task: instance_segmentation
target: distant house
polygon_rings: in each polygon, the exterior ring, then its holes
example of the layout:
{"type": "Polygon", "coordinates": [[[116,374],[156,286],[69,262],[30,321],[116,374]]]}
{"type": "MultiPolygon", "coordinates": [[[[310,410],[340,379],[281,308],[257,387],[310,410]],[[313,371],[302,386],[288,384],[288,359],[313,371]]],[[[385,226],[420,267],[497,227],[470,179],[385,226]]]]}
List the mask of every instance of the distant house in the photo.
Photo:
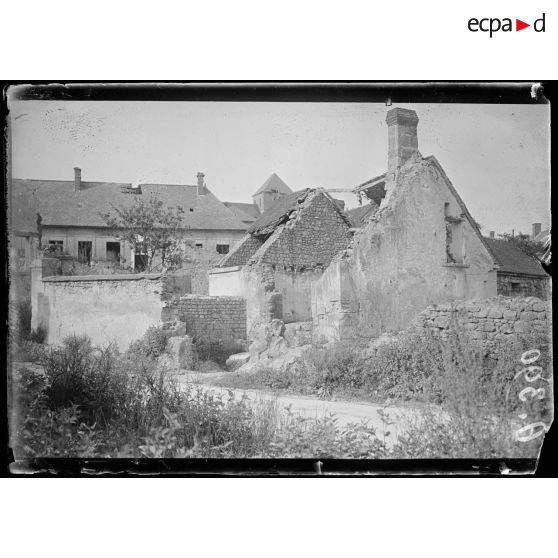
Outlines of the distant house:
{"type": "Polygon", "coordinates": [[[98,261],[120,262],[127,266],[138,267],[142,261],[142,254],[135,254],[130,247],[116,238],[113,230],[109,229],[101,215],[112,211],[112,206],[126,206],[139,196],[146,199],[152,196],[161,201],[168,207],[180,207],[184,210],[181,237],[196,249],[212,254],[227,254],[238,240],[244,236],[247,226],[228,208],[212,194],[205,184],[203,172],[197,174],[197,185],[161,184],[141,184],[134,188],[131,184],[81,181],[81,169],[76,168],[73,181],[13,179],[10,200],[12,241],[13,245],[12,258],[24,267],[29,266],[40,240],[43,247],[50,246],[62,253],[66,253],[83,262],[98,261]],[[40,224],[36,221],[40,214],[40,224]]]}
{"type": "Polygon", "coordinates": [[[509,241],[493,238],[485,238],[495,258],[497,265],[497,291],[499,295],[519,297],[534,296],[545,299],[549,297],[550,278],[545,272],[539,262],[522,251],[509,241]]]}
{"type": "Polygon", "coordinates": [[[262,214],[266,211],[280,199],[288,195],[293,193],[284,181],[274,172],[252,196],[253,203],[223,202],[235,215],[240,220],[247,225],[251,225],[262,214]]]}

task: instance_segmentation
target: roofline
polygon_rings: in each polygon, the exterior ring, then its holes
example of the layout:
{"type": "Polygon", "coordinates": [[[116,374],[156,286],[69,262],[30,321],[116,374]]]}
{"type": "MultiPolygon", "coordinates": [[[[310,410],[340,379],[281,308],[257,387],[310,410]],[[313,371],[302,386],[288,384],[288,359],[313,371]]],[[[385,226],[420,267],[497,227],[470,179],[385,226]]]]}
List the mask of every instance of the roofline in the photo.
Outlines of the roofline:
{"type": "Polygon", "coordinates": [[[499,274],[506,275],[519,276],[531,278],[542,279],[542,278],[546,279],[550,279],[552,277],[551,276],[541,271],[541,273],[540,274],[520,272],[503,270],[497,270],[498,275],[499,274]]]}
{"type": "Polygon", "coordinates": [[[432,163],[437,169],[445,180],[450,190],[455,197],[464,214],[473,228],[476,234],[493,259],[494,263],[501,266],[502,264],[488,243],[487,243],[475,221],[472,217],[462,199],[458,193],[441,165],[434,155],[429,155],[422,160],[432,163]]]}
{"type": "MultiPolygon", "coordinates": [[[[46,224],[42,224],[42,229],[51,228],[84,229],[115,230],[124,230],[126,227],[113,227],[93,225],[66,225],[46,224]]],[[[246,232],[246,228],[230,228],[224,229],[202,228],[195,228],[178,228],[177,231],[211,231],[220,232],[224,231],[231,232],[238,232],[236,231],[246,232]]]]}

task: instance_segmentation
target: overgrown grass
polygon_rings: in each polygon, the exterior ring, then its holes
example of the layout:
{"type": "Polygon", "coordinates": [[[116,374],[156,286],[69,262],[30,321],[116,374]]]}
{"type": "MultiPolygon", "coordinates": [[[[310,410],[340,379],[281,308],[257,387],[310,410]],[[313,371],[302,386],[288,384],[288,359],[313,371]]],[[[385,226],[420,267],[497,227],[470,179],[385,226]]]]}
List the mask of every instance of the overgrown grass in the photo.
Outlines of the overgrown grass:
{"type": "Polygon", "coordinates": [[[378,346],[374,351],[363,352],[361,347],[337,344],[324,348],[310,350],[302,362],[285,372],[271,369],[260,369],[250,373],[231,374],[219,381],[223,385],[239,388],[254,388],[292,392],[323,397],[355,398],[387,403],[419,402],[412,419],[398,426],[406,432],[393,448],[393,455],[401,457],[517,457],[536,456],[543,438],[541,434],[530,440],[524,440],[552,423],[553,416],[552,363],[548,336],[540,334],[530,335],[496,346],[488,354],[471,344],[463,333],[454,327],[444,339],[432,336],[405,335],[390,343],[378,346]],[[527,369],[521,361],[522,354],[529,349],[538,349],[541,354],[535,365],[541,369],[527,369]],[[523,433],[523,442],[516,438],[518,431],[523,433]]]}
{"type": "Polygon", "coordinates": [[[288,389],[305,384],[316,393],[325,388],[336,390],[339,385],[356,393],[385,393],[400,400],[413,396],[426,402],[397,427],[401,433],[397,442],[389,448],[368,423],[341,426],[333,415],[309,420],[278,409],[276,402],[265,400],[255,403],[244,397],[217,394],[197,385],[181,386],[157,366],[157,358],[132,349],[121,355],[114,347],[96,348],[84,337],[68,337],[61,346],[48,349],[40,356],[44,372],[22,369],[17,376],[16,423],[12,431],[12,445],[17,458],[54,456],[75,457],[330,457],[383,458],[388,457],[441,458],[536,457],[542,441],[537,424],[549,425],[552,419],[552,376],[550,348],[540,338],[529,336],[504,348],[496,361],[473,349],[464,339],[455,334],[444,340],[400,339],[394,347],[384,346],[362,358],[350,347],[332,347],[312,353],[306,366],[282,376],[274,371],[259,371],[258,381],[288,389]],[[525,351],[537,348],[541,354],[530,369],[520,361],[525,351]]]}
{"type": "Polygon", "coordinates": [[[306,420],[289,413],[283,415],[273,401],[248,402],[246,398],[234,398],[231,394],[219,395],[193,385],[180,386],[156,366],[156,359],[131,351],[121,355],[112,347],[94,348],[86,337],[67,337],[60,347],[51,348],[42,360],[44,372],[22,368],[17,377],[17,420],[12,431],[12,445],[17,458],[54,456],[73,457],[247,457],[266,456],[289,457],[381,457],[383,443],[376,439],[374,429],[364,424],[339,427],[332,416],[319,420],[306,420]]]}

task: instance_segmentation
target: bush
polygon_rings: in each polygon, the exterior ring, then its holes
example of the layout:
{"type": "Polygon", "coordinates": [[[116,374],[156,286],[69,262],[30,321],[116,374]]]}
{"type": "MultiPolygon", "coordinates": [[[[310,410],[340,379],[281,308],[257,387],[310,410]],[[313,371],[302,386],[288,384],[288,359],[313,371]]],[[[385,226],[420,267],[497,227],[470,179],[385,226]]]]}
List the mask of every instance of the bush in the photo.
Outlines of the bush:
{"type": "Polygon", "coordinates": [[[439,375],[445,367],[441,342],[429,335],[406,334],[399,337],[394,341],[378,346],[367,360],[363,382],[364,391],[367,395],[396,400],[419,399],[423,398],[426,385],[428,380],[439,375]]]}
{"type": "Polygon", "coordinates": [[[18,419],[12,442],[17,459],[40,456],[87,457],[292,457],[334,456],[343,457],[371,457],[381,454],[382,444],[376,440],[374,430],[364,424],[340,428],[335,417],[326,417],[318,421],[301,419],[290,414],[280,417],[276,403],[271,401],[250,402],[244,397],[236,399],[230,391],[227,395],[217,395],[191,384],[182,387],[157,371],[151,358],[122,355],[109,348],[101,350],[93,347],[87,338],[73,336],[65,339],[62,346],[51,349],[46,359],[44,374],[23,368],[18,373],[18,419]]]}
{"type": "Polygon", "coordinates": [[[138,354],[145,357],[154,359],[162,355],[166,348],[168,340],[168,332],[157,326],[150,326],[142,338],[132,343],[127,352],[138,354]]]}

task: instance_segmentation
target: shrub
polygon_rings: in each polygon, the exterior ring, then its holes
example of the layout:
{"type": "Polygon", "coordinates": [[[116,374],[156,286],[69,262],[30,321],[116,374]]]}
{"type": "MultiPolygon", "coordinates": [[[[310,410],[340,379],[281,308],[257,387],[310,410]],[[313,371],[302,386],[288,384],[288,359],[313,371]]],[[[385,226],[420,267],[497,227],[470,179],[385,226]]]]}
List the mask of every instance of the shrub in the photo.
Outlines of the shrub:
{"type": "Polygon", "coordinates": [[[430,335],[407,334],[399,337],[394,341],[378,346],[367,360],[363,382],[364,391],[369,395],[397,400],[404,399],[415,399],[423,397],[426,384],[429,378],[436,377],[443,369],[444,365],[441,342],[430,335]]]}
{"type": "Polygon", "coordinates": [[[168,340],[168,333],[159,326],[150,326],[145,333],[142,338],[132,343],[127,351],[130,353],[135,353],[145,357],[154,359],[162,355],[166,348],[168,340]]]}
{"type": "Polygon", "coordinates": [[[42,326],[38,326],[38,328],[30,332],[29,339],[32,342],[38,344],[44,344],[44,343],[46,339],[47,333],[46,329],[42,326]]]}
{"type": "Polygon", "coordinates": [[[44,390],[45,402],[48,408],[55,410],[71,406],[79,407],[80,414],[88,424],[105,423],[122,412],[128,381],[127,375],[115,367],[117,355],[114,348],[110,346],[104,349],[94,349],[86,336],[69,336],[64,339],[61,347],[51,348],[45,355],[42,361],[46,378],[46,385],[44,390]]]}

